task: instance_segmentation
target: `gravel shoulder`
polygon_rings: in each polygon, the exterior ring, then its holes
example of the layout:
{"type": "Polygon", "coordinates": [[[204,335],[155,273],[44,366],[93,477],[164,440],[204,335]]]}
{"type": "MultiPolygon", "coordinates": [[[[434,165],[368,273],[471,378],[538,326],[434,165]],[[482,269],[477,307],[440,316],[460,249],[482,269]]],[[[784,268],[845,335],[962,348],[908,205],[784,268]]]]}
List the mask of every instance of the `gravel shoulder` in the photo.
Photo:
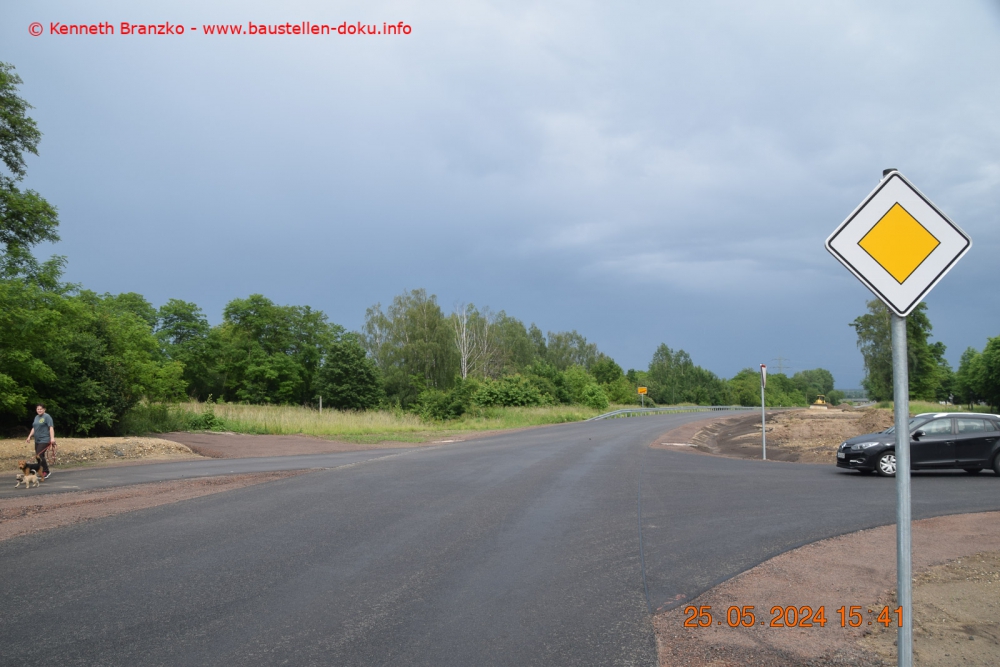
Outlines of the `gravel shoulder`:
{"type": "MultiPolygon", "coordinates": [[[[741,665],[763,666],[878,665],[894,664],[895,626],[885,630],[875,618],[883,606],[895,606],[895,526],[884,526],[810,544],[778,556],[714,588],[691,602],[695,606],[709,605],[717,623],[708,628],[684,628],[688,614],[680,607],[657,615],[654,620],[661,666],[726,667],[741,665]],[[825,606],[826,626],[806,628],[775,628],[759,625],[762,619],[770,624],[772,606],[825,606]],[[729,607],[752,605],[758,621],[753,628],[730,628],[724,618],[729,607]],[[865,621],[860,628],[841,628],[838,607],[861,606],[865,621]]],[[[995,665],[1000,659],[1000,628],[997,602],[1000,591],[1000,512],[992,512],[931,518],[913,523],[914,605],[914,646],[917,665],[995,665]]]]}

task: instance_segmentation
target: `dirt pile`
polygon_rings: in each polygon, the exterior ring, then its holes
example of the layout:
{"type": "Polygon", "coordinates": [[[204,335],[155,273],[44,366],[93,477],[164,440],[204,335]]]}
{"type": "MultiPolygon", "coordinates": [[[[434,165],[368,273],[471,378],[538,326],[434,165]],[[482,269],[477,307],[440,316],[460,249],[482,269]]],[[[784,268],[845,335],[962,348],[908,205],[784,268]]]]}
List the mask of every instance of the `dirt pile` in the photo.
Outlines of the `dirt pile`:
{"type": "MultiPolygon", "coordinates": [[[[769,459],[809,463],[834,463],[837,446],[846,439],[867,433],[880,431],[892,425],[893,417],[891,411],[874,409],[859,410],[830,408],[825,410],[795,410],[770,412],[767,416],[767,455],[769,459]]],[[[717,421],[703,427],[690,438],[690,443],[700,450],[708,453],[739,458],[758,459],[762,456],[761,419],[759,412],[717,421]]]]}
{"type": "MultiPolygon", "coordinates": [[[[105,438],[57,438],[57,465],[60,467],[69,465],[106,464],[112,462],[151,459],[155,460],[198,457],[193,451],[185,445],[153,437],[107,437],[105,438]]],[[[23,440],[0,440],[0,470],[16,472],[18,461],[34,458],[34,447],[23,440]]]]}

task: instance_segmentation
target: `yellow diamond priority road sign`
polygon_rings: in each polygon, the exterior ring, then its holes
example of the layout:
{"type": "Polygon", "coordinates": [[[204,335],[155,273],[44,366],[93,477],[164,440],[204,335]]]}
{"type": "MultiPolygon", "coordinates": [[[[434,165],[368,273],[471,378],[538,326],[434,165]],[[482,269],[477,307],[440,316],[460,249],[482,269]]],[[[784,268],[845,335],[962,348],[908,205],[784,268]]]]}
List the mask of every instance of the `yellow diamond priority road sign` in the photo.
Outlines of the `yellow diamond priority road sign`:
{"type": "Polygon", "coordinates": [[[826,241],[827,249],[886,304],[892,311],[901,316],[907,316],[937,283],[971,247],[971,239],[939,210],[898,172],[892,171],[826,241]]]}

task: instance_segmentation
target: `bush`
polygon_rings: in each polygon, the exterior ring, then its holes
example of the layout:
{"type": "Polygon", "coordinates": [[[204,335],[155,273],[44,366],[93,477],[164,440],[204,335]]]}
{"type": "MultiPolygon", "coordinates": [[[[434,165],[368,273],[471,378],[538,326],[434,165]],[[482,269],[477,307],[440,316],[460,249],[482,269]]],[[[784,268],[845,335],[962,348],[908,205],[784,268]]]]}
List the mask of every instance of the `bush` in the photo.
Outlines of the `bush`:
{"type": "Polygon", "coordinates": [[[596,380],[582,366],[572,366],[563,372],[564,381],[565,387],[571,401],[578,404],[583,403],[583,397],[585,389],[590,386],[597,386],[596,380]]]}
{"type": "Polygon", "coordinates": [[[590,384],[583,389],[580,402],[589,407],[600,410],[606,409],[609,405],[608,398],[603,389],[598,384],[590,384]]]}
{"type": "Polygon", "coordinates": [[[174,431],[201,430],[229,430],[223,420],[216,416],[210,402],[208,402],[201,413],[195,413],[175,405],[142,403],[131,408],[116,425],[114,432],[118,435],[145,435],[151,433],[162,433],[174,431]]]}
{"type": "Polygon", "coordinates": [[[425,389],[418,394],[417,400],[413,407],[413,411],[420,415],[423,419],[437,421],[456,419],[465,414],[474,403],[473,399],[480,387],[479,383],[475,379],[469,378],[465,380],[457,380],[454,387],[447,391],[436,389],[425,389]]]}
{"type": "Polygon", "coordinates": [[[543,396],[536,385],[526,378],[520,375],[504,376],[499,380],[486,380],[478,389],[473,396],[473,400],[478,406],[491,407],[537,406],[545,403],[543,396]]]}
{"type": "MultiPolygon", "coordinates": [[[[620,404],[627,404],[640,403],[640,399],[636,388],[626,377],[622,376],[611,383],[601,385],[610,402],[620,404]]],[[[652,401],[647,398],[646,404],[651,405],[652,401]]]]}

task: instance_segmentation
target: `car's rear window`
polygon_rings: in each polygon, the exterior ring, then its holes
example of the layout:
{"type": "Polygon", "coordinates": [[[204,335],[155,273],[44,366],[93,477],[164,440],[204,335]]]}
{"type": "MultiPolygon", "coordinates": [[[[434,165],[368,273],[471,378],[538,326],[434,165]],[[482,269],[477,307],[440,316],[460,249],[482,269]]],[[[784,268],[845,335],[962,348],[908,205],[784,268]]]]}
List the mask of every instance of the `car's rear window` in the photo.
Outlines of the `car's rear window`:
{"type": "Polygon", "coordinates": [[[966,433],[983,432],[988,430],[992,430],[992,424],[986,420],[982,419],[960,418],[957,421],[957,433],[966,433]]]}

